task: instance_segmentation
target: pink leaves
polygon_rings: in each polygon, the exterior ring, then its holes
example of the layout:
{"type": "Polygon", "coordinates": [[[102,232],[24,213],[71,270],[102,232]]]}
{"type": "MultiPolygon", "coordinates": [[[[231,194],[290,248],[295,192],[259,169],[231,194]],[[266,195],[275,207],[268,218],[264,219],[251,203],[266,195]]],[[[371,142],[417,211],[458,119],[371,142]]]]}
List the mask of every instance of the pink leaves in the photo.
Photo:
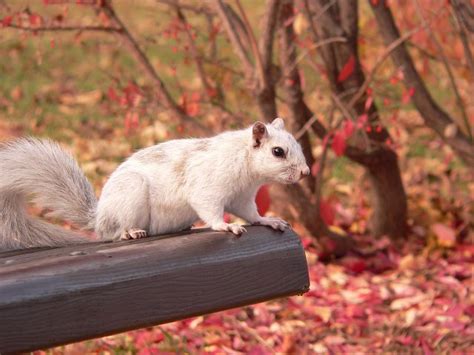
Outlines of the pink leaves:
{"type": "Polygon", "coordinates": [[[335,214],[336,214],[334,205],[332,204],[330,199],[323,199],[320,201],[320,205],[319,207],[320,211],[320,215],[324,222],[328,225],[332,225],[334,224],[335,214]]]}
{"type": "Polygon", "coordinates": [[[408,104],[411,100],[415,92],[415,88],[414,87],[410,87],[408,90],[404,90],[403,94],[402,95],[402,103],[404,104],[408,104]]]}
{"type": "Polygon", "coordinates": [[[342,127],[334,132],[332,138],[331,147],[334,152],[337,156],[341,156],[344,154],[347,147],[347,141],[354,133],[356,128],[353,121],[348,119],[343,122],[342,127]]]}
{"type": "Polygon", "coordinates": [[[331,146],[336,155],[339,156],[343,155],[345,151],[347,145],[346,144],[346,140],[347,138],[344,132],[345,131],[336,131],[333,136],[333,138],[331,146]]]}
{"type": "Polygon", "coordinates": [[[201,97],[200,93],[198,92],[193,92],[191,93],[184,93],[181,97],[181,106],[183,109],[185,113],[191,117],[195,117],[196,116],[200,113],[201,97]]]}
{"type": "Polygon", "coordinates": [[[339,73],[337,80],[338,82],[342,82],[346,80],[351,76],[354,71],[356,63],[356,59],[354,55],[351,55],[339,73]]]}
{"type": "Polygon", "coordinates": [[[455,230],[450,227],[449,227],[444,224],[438,223],[436,223],[431,226],[431,228],[435,235],[436,235],[438,244],[443,247],[450,248],[454,247],[456,243],[456,234],[455,230]]]}
{"type": "Polygon", "coordinates": [[[7,16],[3,18],[0,23],[1,23],[2,27],[8,27],[13,21],[13,16],[7,16]]]}

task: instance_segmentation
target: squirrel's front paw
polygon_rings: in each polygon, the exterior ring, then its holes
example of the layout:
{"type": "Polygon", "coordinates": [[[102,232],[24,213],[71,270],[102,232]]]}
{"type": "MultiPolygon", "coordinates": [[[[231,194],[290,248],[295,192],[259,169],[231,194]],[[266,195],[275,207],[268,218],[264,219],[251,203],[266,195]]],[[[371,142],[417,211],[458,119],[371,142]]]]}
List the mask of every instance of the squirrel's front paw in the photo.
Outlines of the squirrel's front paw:
{"type": "Polygon", "coordinates": [[[256,220],[255,224],[267,226],[271,227],[273,229],[277,230],[284,231],[285,229],[290,227],[290,224],[282,219],[275,217],[262,217],[257,221],[256,220]]]}
{"type": "Polygon", "coordinates": [[[212,229],[216,231],[227,231],[231,232],[236,235],[240,236],[243,232],[246,232],[246,229],[242,226],[238,224],[228,224],[224,222],[222,222],[211,226],[212,229]]]}

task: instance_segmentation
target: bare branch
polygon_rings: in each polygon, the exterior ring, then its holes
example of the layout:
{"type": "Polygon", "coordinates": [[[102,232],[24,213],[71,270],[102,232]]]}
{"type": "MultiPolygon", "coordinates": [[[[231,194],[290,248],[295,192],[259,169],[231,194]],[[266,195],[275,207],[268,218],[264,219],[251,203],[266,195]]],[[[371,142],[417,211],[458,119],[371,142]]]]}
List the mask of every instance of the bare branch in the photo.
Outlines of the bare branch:
{"type": "Polygon", "coordinates": [[[474,33],[474,7],[469,0],[451,0],[450,3],[453,7],[458,16],[460,21],[466,28],[469,32],[474,33]]]}
{"type": "Polygon", "coordinates": [[[436,47],[441,58],[449,79],[452,88],[455,95],[456,101],[464,122],[466,130],[472,142],[472,134],[468,116],[467,115],[463,101],[458,89],[454,76],[443,49],[436,37],[431,29],[430,24],[428,23],[421,10],[418,0],[415,0],[415,5],[418,15],[421,19],[423,25],[426,26],[426,29],[429,35],[436,47]]]}
{"type": "Polygon", "coordinates": [[[66,32],[71,31],[69,32],[77,31],[81,32],[84,31],[107,32],[122,32],[122,28],[118,27],[95,26],[79,25],[59,26],[55,25],[41,26],[24,26],[13,24],[8,25],[4,27],[7,27],[17,29],[24,31],[33,32],[66,32]]]}
{"type": "Polygon", "coordinates": [[[197,48],[195,44],[195,41],[191,32],[189,25],[185,16],[179,7],[176,7],[176,11],[178,19],[179,19],[183,26],[188,40],[188,44],[191,51],[191,54],[195,62],[199,77],[204,88],[208,97],[211,86],[207,78],[202,61],[197,48]]]}
{"type": "Polygon", "coordinates": [[[181,10],[186,11],[192,12],[196,14],[200,14],[213,15],[214,13],[206,4],[202,3],[198,5],[192,5],[188,3],[184,3],[178,0],[156,0],[158,3],[166,5],[173,7],[179,7],[181,10]]]}
{"type": "Polygon", "coordinates": [[[222,0],[214,0],[216,11],[223,22],[226,31],[235,51],[242,63],[244,67],[245,72],[248,77],[251,77],[254,71],[253,66],[244,47],[240,38],[233,24],[227,5],[222,2],[222,0]]]}
{"type": "Polygon", "coordinates": [[[257,43],[251,26],[245,11],[241,5],[240,0],[236,0],[237,7],[238,7],[244,23],[246,31],[249,36],[251,48],[255,59],[256,65],[256,70],[259,80],[260,87],[264,87],[268,86],[266,79],[265,70],[257,43]]]}
{"type": "Polygon", "coordinates": [[[281,1],[277,0],[268,0],[265,13],[265,16],[263,20],[263,30],[262,34],[260,38],[259,47],[259,51],[261,54],[261,61],[265,75],[267,76],[266,80],[268,80],[268,77],[271,71],[273,48],[274,36],[278,18],[278,14],[280,7],[281,1]]]}
{"type": "MultiPolygon", "coordinates": [[[[414,89],[413,101],[424,120],[426,124],[434,130],[467,162],[472,165],[474,164],[474,147],[471,140],[458,129],[454,136],[445,134],[446,128],[454,122],[451,116],[444,111],[433,99],[415,67],[412,59],[403,43],[391,52],[391,56],[396,65],[401,68],[404,74],[405,86],[414,89]]],[[[370,5],[374,13],[380,31],[386,43],[389,44],[401,37],[389,6],[385,0],[380,0],[376,6],[370,1],[370,5]]]]}
{"type": "MultiPolygon", "coordinates": [[[[460,13],[459,14],[458,9],[454,4],[452,10],[453,14],[458,30],[460,38],[464,48],[465,57],[466,57],[467,64],[471,72],[472,77],[474,78],[474,60],[472,52],[470,47],[467,30],[460,13]]],[[[455,4],[456,2],[451,3],[455,4]]]]}
{"type": "Polygon", "coordinates": [[[346,43],[347,39],[344,37],[335,37],[331,38],[328,38],[314,43],[295,59],[295,61],[293,64],[294,68],[300,62],[309,54],[314,50],[329,44],[338,42],[341,43],[346,43]]]}
{"type": "MultiPolygon", "coordinates": [[[[293,63],[295,62],[296,58],[295,34],[292,26],[284,26],[293,15],[293,0],[282,1],[282,6],[279,22],[279,52],[280,64],[282,68],[283,80],[283,88],[285,95],[285,99],[292,118],[292,129],[300,131],[305,124],[314,116],[304,100],[303,91],[301,85],[301,81],[299,72],[293,63]]],[[[314,157],[311,150],[311,143],[308,135],[303,133],[300,138],[300,142],[308,164],[312,166],[314,162],[314,157]]],[[[305,183],[309,186],[311,192],[314,187],[314,179],[309,180],[305,183]]],[[[314,125],[321,125],[321,123],[315,121],[314,125]]]]}

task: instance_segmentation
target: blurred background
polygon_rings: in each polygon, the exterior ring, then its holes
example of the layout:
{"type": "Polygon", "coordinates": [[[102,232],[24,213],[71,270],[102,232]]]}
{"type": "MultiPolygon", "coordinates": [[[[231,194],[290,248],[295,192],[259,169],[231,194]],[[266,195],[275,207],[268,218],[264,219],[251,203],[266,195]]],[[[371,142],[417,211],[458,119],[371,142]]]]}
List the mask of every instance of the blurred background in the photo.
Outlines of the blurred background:
{"type": "Polygon", "coordinates": [[[288,128],[300,141],[313,175],[296,186],[270,186],[260,190],[257,200],[260,212],[286,217],[303,239],[310,268],[311,290],[304,296],[270,302],[53,349],[49,353],[158,353],[167,352],[232,354],[301,353],[408,352],[416,350],[427,354],[455,349],[462,353],[474,347],[474,299],[472,294],[474,167],[473,126],[474,122],[473,75],[474,2],[470,0],[437,1],[433,0],[317,0],[217,1],[157,0],[0,0],[0,142],[26,135],[53,138],[73,152],[100,195],[101,186],[121,161],[138,149],[173,138],[207,136],[284,116],[288,128]]]}

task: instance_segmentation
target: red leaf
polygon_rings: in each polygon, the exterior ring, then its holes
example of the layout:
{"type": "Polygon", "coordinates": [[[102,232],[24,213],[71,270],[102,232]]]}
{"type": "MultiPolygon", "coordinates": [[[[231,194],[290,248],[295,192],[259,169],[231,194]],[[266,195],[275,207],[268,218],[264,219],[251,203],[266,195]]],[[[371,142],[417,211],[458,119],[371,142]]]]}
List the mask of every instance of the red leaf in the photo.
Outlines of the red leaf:
{"type": "Polygon", "coordinates": [[[349,78],[354,71],[356,62],[354,54],[353,56],[352,54],[344,65],[339,74],[337,80],[338,82],[342,82],[349,78]]]}
{"type": "Polygon", "coordinates": [[[366,262],[362,259],[357,257],[352,256],[348,256],[341,259],[341,261],[342,265],[348,270],[356,274],[360,273],[366,270],[367,266],[366,262]]]}
{"type": "Polygon", "coordinates": [[[441,246],[449,248],[450,247],[454,247],[456,243],[456,234],[455,230],[445,225],[440,223],[437,223],[431,226],[431,227],[437,238],[438,244],[441,246]]]}
{"type": "Polygon", "coordinates": [[[346,137],[343,131],[338,131],[334,134],[332,144],[331,146],[337,156],[340,156],[344,154],[346,147],[346,137]]]}
{"type": "Polygon", "coordinates": [[[320,168],[320,164],[319,162],[315,162],[312,166],[311,168],[311,172],[312,176],[317,176],[317,175],[319,172],[320,168]]]}
{"type": "Polygon", "coordinates": [[[324,222],[328,225],[332,225],[334,224],[335,216],[335,210],[334,206],[329,202],[331,201],[327,199],[323,199],[320,201],[320,205],[319,207],[320,211],[320,215],[324,222]]]}
{"type": "Polygon", "coordinates": [[[8,16],[4,17],[1,21],[3,27],[5,27],[9,26],[12,22],[13,21],[13,17],[11,16],[8,16]]]}
{"type": "Polygon", "coordinates": [[[343,131],[346,138],[346,139],[350,137],[351,137],[355,130],[354,123],[352,120],[348,119],[349,120],[345,120],[343,124],[343,131]]]}
{"type": "Polygon", "coordinates": [[[192,101],[191,103],[190,101],[186,107],[186,113],[191,117],[197,116],[199,114],[200,110],[200,106],[199,102],[192,101]]]}
{"type": "Polygon", "coordinates": [[[368,115],[366,113],[361,115],[357,118],[357,126],[358,128],[362,128],[367,123],[368,119],[368,115]]]}
{"type": "Polygon", "coordinates": [[[373,101],[373,97],[372,96],[368,96],[366,101],[365,104],[365,111],[367,112],[372,105],[373,101]]]}
{"type": "Polygon", "coordinates": [[[119,97],[116,92],[114,88],[113,87],[109,87],[107,94],[108,98],[112,101],[119,101],[119,97]]]}
{"type": "Polygon", "coordinates": [[[35,14],[30,14],[29,18],[29,22],[31,26],[36,27],[41,25],[42,19],[39,15],[35,14]]]}
{"type": "Polygon", "coordinates": [[[264,185],[258,190],[256,197],[256,201],[258,212],[261,216],[264,216],[268,210],[270,206],[271,202],[270,195],[268,190],[268,186],[264,185]]]}
{"type": "Polygon", "coordinates": [[[411,99],[415,92],[415,88],[411,87],[403,93],[402,98],[402,103],[406,104],[410,102],[411,99]]]}

